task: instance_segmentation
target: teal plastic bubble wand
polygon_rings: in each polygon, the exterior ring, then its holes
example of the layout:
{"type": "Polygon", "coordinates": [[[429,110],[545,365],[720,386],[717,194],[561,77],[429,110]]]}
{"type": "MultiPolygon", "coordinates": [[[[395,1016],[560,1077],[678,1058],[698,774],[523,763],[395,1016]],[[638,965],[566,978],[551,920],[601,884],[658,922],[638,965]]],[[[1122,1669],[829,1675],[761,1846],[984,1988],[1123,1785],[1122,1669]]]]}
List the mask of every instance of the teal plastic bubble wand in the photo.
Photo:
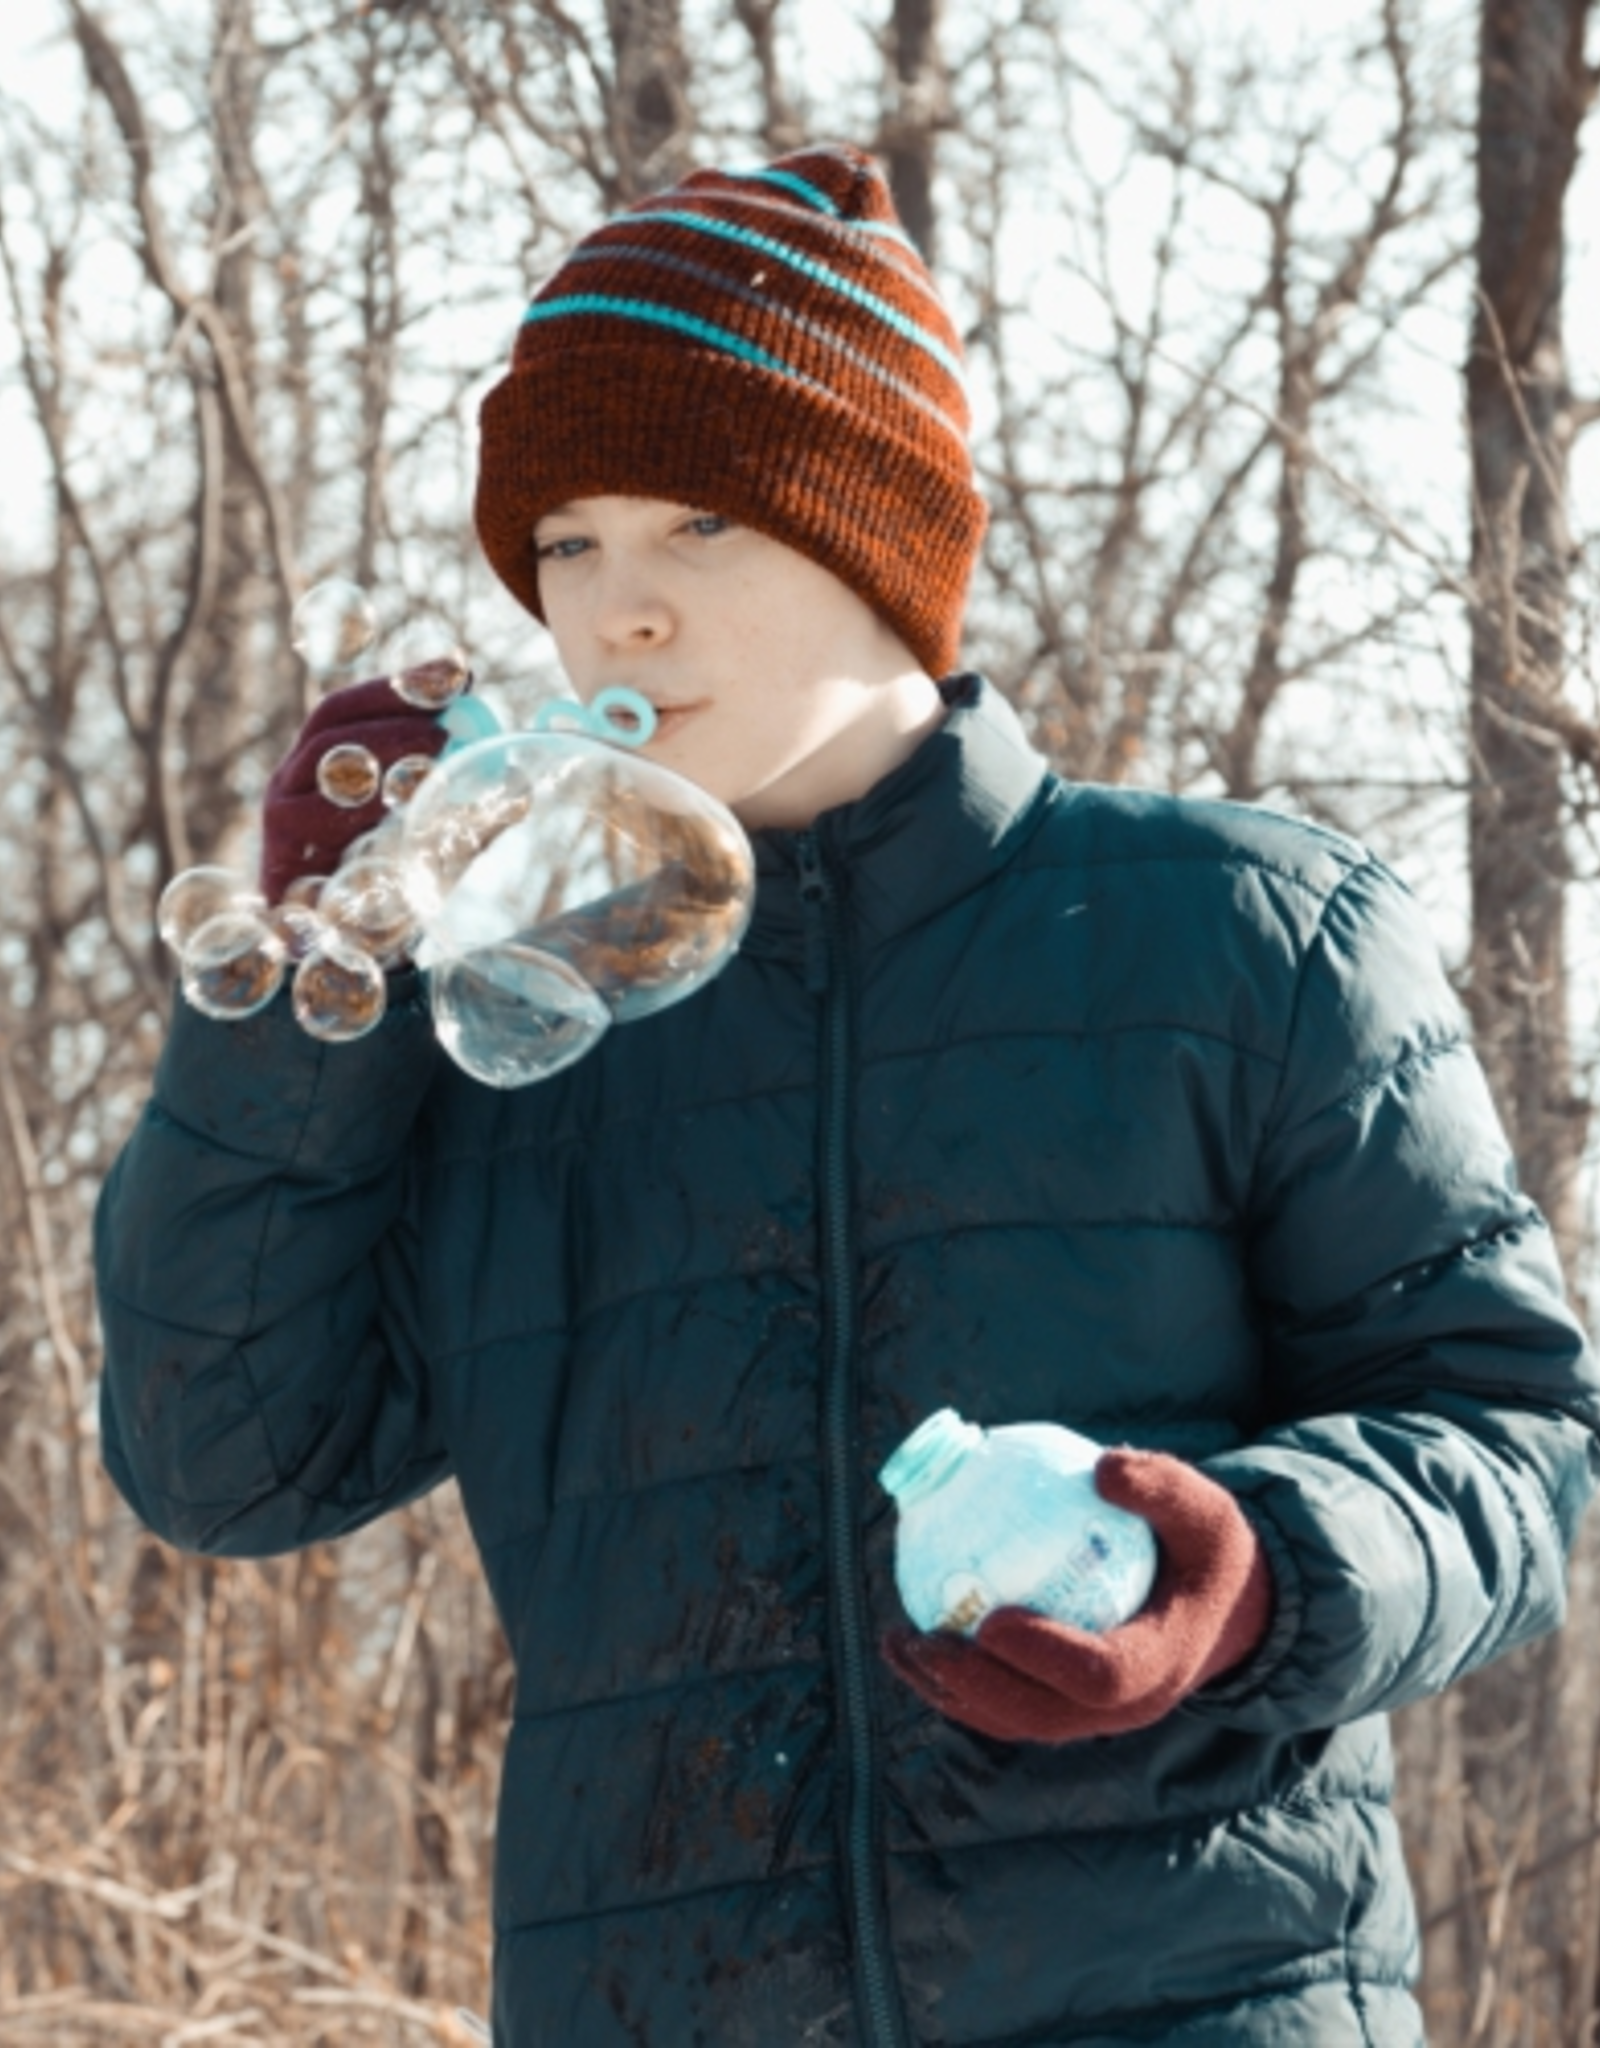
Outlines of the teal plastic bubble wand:
{"type": "Polygon", "coordinates": [[[603,741],[632,748],[646,745],[655,732],[658,720],[654,706],[639,693],[625,686],[615,686],[602,691],[588,705],[564,699],[542,705],[532,720],[530,730],[536,734],[550,732],[560,722],[603,741]]]}

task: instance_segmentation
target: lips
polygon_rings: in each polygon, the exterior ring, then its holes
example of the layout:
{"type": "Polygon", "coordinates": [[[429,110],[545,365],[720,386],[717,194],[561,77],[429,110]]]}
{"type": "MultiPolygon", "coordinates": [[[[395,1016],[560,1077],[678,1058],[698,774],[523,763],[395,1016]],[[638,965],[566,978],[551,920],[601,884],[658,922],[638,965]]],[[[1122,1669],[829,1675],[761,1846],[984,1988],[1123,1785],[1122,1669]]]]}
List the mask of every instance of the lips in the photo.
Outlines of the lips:
{"type": "MultiPolygon", "coordinates": [[[[656,720],[651,742],[671,735],[689,719],[707,707],[709,699],[663,699],[629,679],[625,682],[605,684],[605,689],[624,688],[645,699],[655,712],[656,720]]],[[[626,733],[631,729],[619,719],[619,728],[626,733]]]]}
{"type": "Polygon", "coordinates": [[[658,703],[654,705],[657,721],[653,739],[669,737],[691,718],[706,707],[702,701],[681,703],[658,703]]]}

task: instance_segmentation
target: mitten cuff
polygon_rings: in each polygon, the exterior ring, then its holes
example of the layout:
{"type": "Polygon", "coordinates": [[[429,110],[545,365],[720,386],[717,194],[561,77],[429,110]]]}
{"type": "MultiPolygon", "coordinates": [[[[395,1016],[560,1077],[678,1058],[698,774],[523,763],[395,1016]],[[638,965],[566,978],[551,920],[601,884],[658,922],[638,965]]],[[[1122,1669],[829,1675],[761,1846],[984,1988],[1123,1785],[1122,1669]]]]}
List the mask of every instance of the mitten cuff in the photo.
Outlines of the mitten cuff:
{"type": "Polygon", "coordinates": [[[1212,1707],[1228,1707],[1256,1697],[1287,1658],[1300,1634],[1305,1602],[1298,1569],[1285,1535],[1257,1502],[1235,1495],[1237,1506],[1260,1541],[1259,1561],[1266,1572],[1270,1610],[1263,1629],[1252,1647],[1243,1650],[1198,1687],[1183,1704],[1186,1709],[1206,1710],[1212,1707]]]}

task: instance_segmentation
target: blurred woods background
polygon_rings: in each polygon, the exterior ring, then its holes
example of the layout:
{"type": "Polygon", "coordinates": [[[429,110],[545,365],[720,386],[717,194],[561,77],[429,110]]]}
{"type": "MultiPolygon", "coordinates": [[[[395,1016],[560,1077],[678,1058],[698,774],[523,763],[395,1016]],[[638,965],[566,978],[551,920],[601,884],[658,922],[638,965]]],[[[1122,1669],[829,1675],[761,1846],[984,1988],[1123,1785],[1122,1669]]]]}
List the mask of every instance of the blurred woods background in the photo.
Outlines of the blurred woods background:
{"type": "MultiPolygon", "coordinates": [[[[980,471],[994,510],[969,642],[1066,773],[1261,800],[1360,833],[1400,866],[1436,916],[1526,1171],[1584,1292],[1594,1267],[1591,1149],[1600,857],[1600,537],[1583,526],[1585,430],[1600,416],[1600,268],[1571,195],[1597,54],[1589,0],[1359,0],[1308,11],[1110,5],[1110,0],[367,0],[38,0],[28,70],[0,77],[0,872],[0,1782],[0,2037],[9,2043],[408,2043],[457,2039],[452,2008],[484,2004],[488,1852],[508,1671],[451,1494],[339,1546],[260,1566],[187,1560],[140,1534],[97,1468],[88,1229],[94,1190],[144,1096],[169,997],[151,906],[173,870],[217,856],[248,864],[255,800],[305,706],[286,616],[308,581],[341,572],[373,588],[391,626],[422,607],[450,616],[513,715],[555,684],[546,650],[475,559],[466,516],[475,409],[531,288],[572,234],[697,161],[757,158],[822,134],[874,145],[953,298],[971,353],[980,471]]],[[[1591,2044],[1600,2008],[1600,1591],[1586,1556],[1569,1632],[1400,1720],[1403,1807],[1427,1931],[1425,1992],[1436,2044],[1591,2044]]]]}

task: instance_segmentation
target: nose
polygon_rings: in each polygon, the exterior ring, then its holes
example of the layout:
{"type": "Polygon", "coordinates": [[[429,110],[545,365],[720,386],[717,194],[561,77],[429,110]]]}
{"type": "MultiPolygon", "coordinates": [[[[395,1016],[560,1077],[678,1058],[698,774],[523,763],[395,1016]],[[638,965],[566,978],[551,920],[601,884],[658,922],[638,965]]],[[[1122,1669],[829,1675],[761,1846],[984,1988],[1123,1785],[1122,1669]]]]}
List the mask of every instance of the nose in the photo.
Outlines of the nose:
{"type": "Polygon", "coordinates": [[[656,646],[671,638],[672,613],[663,595],[639,564],[615,556],[603,566],[595,597],[594,626],[598,638],[610,649],[627,651],[656,646]]]}

